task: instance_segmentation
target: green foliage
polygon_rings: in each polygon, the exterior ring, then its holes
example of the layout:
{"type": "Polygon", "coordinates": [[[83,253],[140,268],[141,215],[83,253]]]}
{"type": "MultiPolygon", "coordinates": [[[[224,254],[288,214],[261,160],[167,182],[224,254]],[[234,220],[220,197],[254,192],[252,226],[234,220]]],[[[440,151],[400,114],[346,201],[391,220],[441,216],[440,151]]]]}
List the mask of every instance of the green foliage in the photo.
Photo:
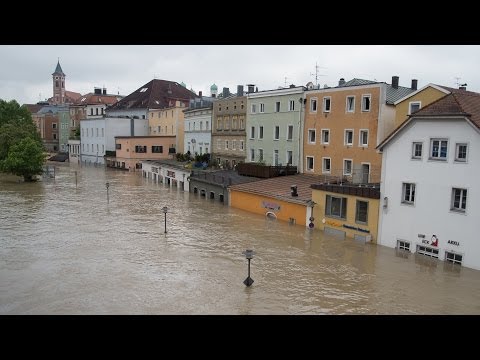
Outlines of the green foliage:
{"type": "Polygon", "coordinates": [[[7,158],[4,160],[0,161],[0,171],[12,173],[18,176],[23,176],[25,181],[34,181],[33,175],[42,174],[45,157],[41,144],[34,139],[27,137],[10,147],[7,158]]]}

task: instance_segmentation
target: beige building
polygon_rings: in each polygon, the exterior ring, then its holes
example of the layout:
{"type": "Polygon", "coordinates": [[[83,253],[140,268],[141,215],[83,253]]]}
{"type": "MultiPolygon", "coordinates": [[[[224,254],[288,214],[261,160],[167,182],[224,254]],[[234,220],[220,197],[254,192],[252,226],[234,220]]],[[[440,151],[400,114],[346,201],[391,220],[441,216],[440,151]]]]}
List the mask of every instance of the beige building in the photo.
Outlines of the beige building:
{"type": "Polygon", "coordinates": [[[149,109],[148,113],[149,133],[151,135],[160,136],[176,136],[175,145],[176,152],[182,152],[184,148],[184,111],[188,106],[188,102],[176,100],[176,101],[171,100],[169,104],[171,106],[161,109],[149,109]]]}

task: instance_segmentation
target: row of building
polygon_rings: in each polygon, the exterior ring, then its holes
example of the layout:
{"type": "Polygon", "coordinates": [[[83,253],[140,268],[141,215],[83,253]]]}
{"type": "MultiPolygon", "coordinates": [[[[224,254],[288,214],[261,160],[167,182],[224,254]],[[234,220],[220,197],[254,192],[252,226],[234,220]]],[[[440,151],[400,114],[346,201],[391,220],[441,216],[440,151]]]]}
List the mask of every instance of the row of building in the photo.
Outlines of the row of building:
{"type": "MultiPolygon", "coordinates": [[[[360,79],[340,80],[337,86],[321,88],[312,84],[260,91],[254,85],[238,86],[234,95],[225,87],[219,95],[217,86],[212,84],[210,97],[198,94],[175,82],[155,79],[99,111],[98,117],[92,107],[75,103],[68,108],[84,111],[79,126],[80,139],[68,139],[70,162],[75,163],[105,165],[139,172],[154,181],[223,202],[228,205],[293,223],[319,229],[331,234],[379,244],[398,249],[406,254],[412,253],[480,269],[480,247],[477,243],[474,222],[479,213],[476,201],[480,196],[475,180],[480,171],[478,155],[480,127],[480,94],[468,91],[463,87],[456,89],[431,83],[417,90],[417,80],[412,80],[409,87],[399,86],[399,77],[393,76],[391,84],[360,79]],[[246,164],[296,168],[296,175],[262,178],[241,176],[240,172],[227,170],[244,168],[246,164]],[[208,154],[222,170],[192,170],[173,160],[175,154],[180,152],[194,154],[208,154]]],[[[70,117],[70,126],[63,125],[71,132],[73,123],[70,117]]]]}

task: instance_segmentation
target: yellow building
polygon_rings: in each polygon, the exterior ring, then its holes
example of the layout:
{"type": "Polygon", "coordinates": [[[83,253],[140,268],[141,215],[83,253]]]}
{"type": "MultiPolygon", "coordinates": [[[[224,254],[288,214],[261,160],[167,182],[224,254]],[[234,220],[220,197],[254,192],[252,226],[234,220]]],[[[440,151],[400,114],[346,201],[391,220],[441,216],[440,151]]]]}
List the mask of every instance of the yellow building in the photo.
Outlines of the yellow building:
{"type": "Polygon", "coordinates": [[[230,206],[276,219],[289,222],[293,224],[308,226],[310,223],[309,219],[312,215],[312,210],[313,204],[311,200],[311,185],[320,182],[320,178],[317,176],[302,174],[287,176],[281,176],[253,182],[229,186],[230,206]]]}
{"type": "Polygon", "coordinates": [[[176,100],[174,104],[172,99],[170,107],[159,109],[149,109],[148,113],[149,135],[162,136],[168,135],[176,137],[175,146],[177,153],[182,153],[184,149],[184,110],[188,107],[188,103],[176,100]]]}
{"type": "Polygon", "coordinates": [[[410,114],[443,97],[451,92],[450,90],[456,90],[450,88],[433,84],[428,84],[420,89],[398,100],[394,103],[396,112],[395,117],[395,128],[402,124],[406,120],[410,114]]]}
{"type": "Polygon", "coordinates": [[[378,185],[374,185],[334,184],[323,183],[323,184],[312,185],[312,199],[315,204],[313,211],[313,215],[316,228],[322,230],[326,233],[336,235],[343,237],[347,236],[365,242],[377,242],[379,210],[380,189],[378,185]]]}

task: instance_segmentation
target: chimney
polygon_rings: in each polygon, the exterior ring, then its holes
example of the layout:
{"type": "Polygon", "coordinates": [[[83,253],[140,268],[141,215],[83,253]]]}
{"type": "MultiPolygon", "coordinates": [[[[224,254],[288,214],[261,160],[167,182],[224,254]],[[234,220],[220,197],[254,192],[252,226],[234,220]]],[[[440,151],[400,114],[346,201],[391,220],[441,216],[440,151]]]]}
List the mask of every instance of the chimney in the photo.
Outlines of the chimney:
{"type": "Polygon", "coordinates": [[[216,94],[214,93],[212,93],[211,96],[212,98],[216,98],[216,94]]]}
{"type": "Polygon", "coordinates": [[[462,84],[459,86],[459,90],[467,91],[466,90],[466,88],[467,84],[465,83],[466,84],[462,84]]]}
{"type": "Polygon", "coordinates": [[[94,90],[94,94],[99,95],[101,95],[101,88],[99,88],[95,87],[94,90]]]}
{"type": "Polygon", "coordinates": [[[230,92],[229,94],[229,88],[225,87],[223,89],[223,98],[227,98],[225,97],[229,96],[230,92]]]}
{"type": "Polygon", "coordinates": [[[411,84],[411,89],[413,90],[417,90],[417,88],[418,80],[416,79],[412,79],[411,84]]]}
{"type": "Polygon", "coordinates": [[[247,85],[248,89],[248,93],[253,93],[254,91],[254,84],[249,84],[247,85]]]}
{"type": "Polygon", "coordinates": [[[258,87],[257,85],[255,92],[258,92],[258,87]]]}
{"type": "Polygon", "coordinates": [[[298,197],[297,189],[297,185],[292,185],[291,188],[291,196],[294,197],[298,197]]]}
{"type": "Polygon", "coordinates": [[[344,78],[340,78],[338,85],[338,86],[342,86],[346,83],[344,78]]]}
{"type": "Polygon", "coordinates": [[[398,89],[399,81],[399,77],[397,76],[392,76],[392,88],[397,89],[398,89]]]}
{"type": "Polygon", "coordinates": [[[237,85],[237,96],[243,96],[243,85],[237,85]]]}
{"type": "Polygon", "coordinates": [[[199,91],[199,97],[202,97],[202,91],[199,91]]]}
{"type": "Polygon", "coordinates": [[[107,95],[107,89],[105,88],[103,88],[103,95],[107,95]]]}
{"type": "Polygon", "coordinates": [[[293,88],[295,88],[295,86],[296,85],[292,84],[288,87],[293,88]]]}

